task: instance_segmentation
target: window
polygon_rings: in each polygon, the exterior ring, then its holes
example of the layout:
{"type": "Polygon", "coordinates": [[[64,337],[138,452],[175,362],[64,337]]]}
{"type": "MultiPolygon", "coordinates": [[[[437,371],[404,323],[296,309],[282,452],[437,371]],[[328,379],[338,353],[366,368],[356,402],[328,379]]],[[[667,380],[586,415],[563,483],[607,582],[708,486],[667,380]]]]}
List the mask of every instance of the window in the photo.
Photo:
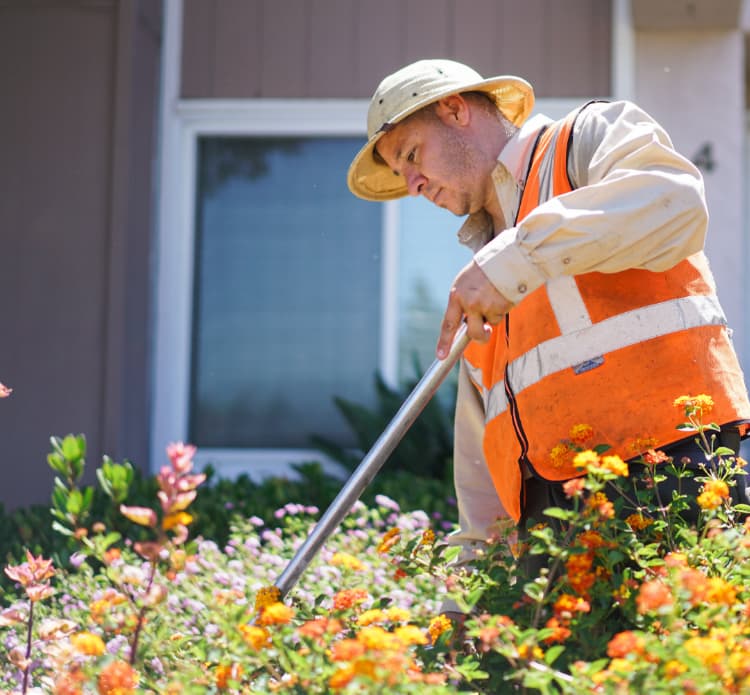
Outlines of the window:
{"type": "Polygon", "coordinates": [[[377,206],[364,205],[348,192],[345,182],[347,165],[361,145],[361,138],[301,137],[200,138],[199,167],[197,199],[195,285],[189,438],[199,447],[264,448],[306,448],[311,434],[320,434],[346,445],[354,444],[333,403],[334,395],[368,404],[372,401],[372,373],[378,367],[381,314],[382,215],[377,206]]]}

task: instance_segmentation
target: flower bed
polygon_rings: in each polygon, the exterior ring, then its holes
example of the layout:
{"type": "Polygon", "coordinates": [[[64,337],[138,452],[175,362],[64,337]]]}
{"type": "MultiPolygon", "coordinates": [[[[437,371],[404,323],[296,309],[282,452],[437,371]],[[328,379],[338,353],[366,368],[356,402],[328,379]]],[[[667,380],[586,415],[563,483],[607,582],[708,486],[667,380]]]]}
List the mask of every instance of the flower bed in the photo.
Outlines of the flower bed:
{"type": "Polygon", "coordinates": [[[124,538],[100,521],[83,524],[90,492],[78,487],[84,443],[80,438],[57,439],[49,462],[59,475],[52,501],[57,527],[79,549],[65,568],[32,554],[5,569],[19,590],[6,598],[0,617],[2,632],[0,691],[60,693],[364,693],[540,692],[545,693],[750,693],[750,531],[744,506],[731,503],[731,486],[744,483],[744,461],[713,441],[714,425],[703,422],[712,405],[708,396],[678,398],[688,429],[703,443],[707,460],[699,472],[698,521],[689,525],[680,515],[690,502],[679,486],[689,472],[652,450],[631,465],[589,441],[590,429],[579,424],[551,455],[573,457],[583,476],[565,485],[566,506],[548,510],[545,520],[520,539],[501,527],[468,568],[455,564],[457,549],[447,545],[443,530],[422,511],[401,511],[389,497],[379,496],[371,507],[358,503],[289,595],[282,600],[272,585],[304,539],[319,510],[290,502],[269,519],[237,518],[227,545],[189,537],[190,509],[204,479],[192,470],[193,447],[174,445],[167,450],[170,463],[158,475],[158,496],[153,508],[126,506],[128,466],[106,460],[98,480],[133,528],[124,538]],[[462,625],[439,613],[446,597],[457,601],[468,617],[462,625]],[[678,481],[669,500],[659,495],[659,483],[669,475],[678,481]]]}

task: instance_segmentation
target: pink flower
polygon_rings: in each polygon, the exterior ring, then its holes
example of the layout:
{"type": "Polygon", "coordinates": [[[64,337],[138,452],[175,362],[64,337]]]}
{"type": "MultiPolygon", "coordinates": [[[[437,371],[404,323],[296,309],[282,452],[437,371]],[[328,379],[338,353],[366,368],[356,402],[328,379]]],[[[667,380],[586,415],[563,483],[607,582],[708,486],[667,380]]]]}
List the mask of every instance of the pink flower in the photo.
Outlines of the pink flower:
{"type": "Polygon", "coordinates": [[[11,392],[12,394],[12,389],[8,387],[1,383],[0,384],[0,398],[4,398],[10,396],[11,392]]]}
{"type": "Polygon", "coordinates": [[[41,554],[37,559],[27,549],[26,554],[27,558],[26,562],[16,566],[8,565],[5,569],[6,576],[21,584],[31,602],[35,602],[50,596],[55,592],[47,580],[56,573],[52,565],[52,560],[44,560],[41,554]]]}
{"type": "Polygon", "coordinates": [[[193,463],[193,458],[196,452],[196,447],[192,445],[187,445],[181,442],[171,443],[167,448],[167,454],[175,471],[179,473],[185,473],[192,469],[193,463]]]}

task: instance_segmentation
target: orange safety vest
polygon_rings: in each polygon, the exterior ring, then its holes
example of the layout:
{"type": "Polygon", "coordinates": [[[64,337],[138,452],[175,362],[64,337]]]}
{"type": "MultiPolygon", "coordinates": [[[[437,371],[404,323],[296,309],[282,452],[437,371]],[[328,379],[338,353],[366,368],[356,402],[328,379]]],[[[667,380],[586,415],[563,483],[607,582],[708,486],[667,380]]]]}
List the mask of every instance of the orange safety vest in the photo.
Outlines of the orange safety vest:
{"type": "MultiPolygon", "coordinates": [[[[494,329],[488,344],[470,343],[463,355],[469,374],[484,403],[485,417],[484,454],[499,496],[507,512],[518,522],[524,509],[524,471],[548,481],[563,481],[582,474],[572,463],[572,457],[550,456],[554,447],[562,442],[576,423],[593,427],[592,444],[610,444],[610,451],[627,460],[652,447],[660,448],[681,438],[675,427],[685,419],[672,405],[678,396],[706,394],[715,400],[710,421],[723,424],[750,419],[750,406],[742,372],[733,348],[705,255],[700,251],[665,272],[632,269],[614,273],[595,272],[555,278],[525,297],[494,329]]],[[[518,222],[546,200],[573,190],[567,171],[567,152],[577,111],[548,127],[537,140],[518,213],[518,222]]]]}

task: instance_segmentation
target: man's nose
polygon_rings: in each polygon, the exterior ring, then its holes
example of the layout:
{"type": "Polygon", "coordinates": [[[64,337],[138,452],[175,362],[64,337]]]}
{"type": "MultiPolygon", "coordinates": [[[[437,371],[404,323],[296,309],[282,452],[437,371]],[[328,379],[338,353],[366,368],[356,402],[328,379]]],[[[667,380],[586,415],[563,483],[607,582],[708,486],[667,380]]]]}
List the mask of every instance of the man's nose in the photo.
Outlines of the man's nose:
{"type": "Polygon", "coordinates": [[[407,187],[409,194],[413,196],[419,196],[422,192],[427,181],[427,179],[422,174],[415,170],[412,170],[404,173],[406,179],[407,187]]]}

